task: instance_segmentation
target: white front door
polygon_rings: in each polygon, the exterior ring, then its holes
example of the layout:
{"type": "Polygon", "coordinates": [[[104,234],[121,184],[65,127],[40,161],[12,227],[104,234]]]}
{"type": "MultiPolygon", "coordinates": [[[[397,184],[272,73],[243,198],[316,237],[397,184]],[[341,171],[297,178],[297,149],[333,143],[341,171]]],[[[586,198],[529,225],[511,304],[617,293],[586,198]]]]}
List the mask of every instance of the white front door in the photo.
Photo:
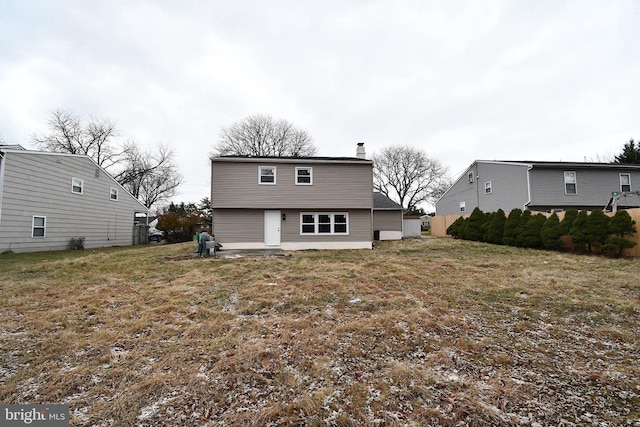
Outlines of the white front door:
{"type": "Polygon", "coordinates": [[[264,210],[264,237],[266,246],[280,246],[281,240],[281,235],[280,231],[281,223],[281,214],[279,210],[264,210]]]}

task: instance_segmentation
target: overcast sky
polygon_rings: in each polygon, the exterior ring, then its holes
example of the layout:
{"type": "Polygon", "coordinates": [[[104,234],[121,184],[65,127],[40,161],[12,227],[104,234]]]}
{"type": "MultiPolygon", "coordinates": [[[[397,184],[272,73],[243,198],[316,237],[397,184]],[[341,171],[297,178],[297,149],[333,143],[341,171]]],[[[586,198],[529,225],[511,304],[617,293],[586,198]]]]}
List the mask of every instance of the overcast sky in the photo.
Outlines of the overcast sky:
{"type": "Polygon", "coordinates": [[[50,111],[62,108],[80,115],[116,120],[123,139],[132,139],[149,148],[163,143],[172,147],[185,181],[175,201],[196,202],[209,195],[209,155],[222,127],[253,114],[267,114],[288,120],[311,134],[321,156],[355,156],[356,142],[364,142],[368,156],[385,146],[400,144],[418,147],[447,167],[454,178],[475,160],[512,160],[591,161],[618,153],[629,138],[640,139],[640,0],[562,0],[319,1],[128,1],[0,0],[0,139],[35,149],[31,135],[46,133],[50,111]]]}

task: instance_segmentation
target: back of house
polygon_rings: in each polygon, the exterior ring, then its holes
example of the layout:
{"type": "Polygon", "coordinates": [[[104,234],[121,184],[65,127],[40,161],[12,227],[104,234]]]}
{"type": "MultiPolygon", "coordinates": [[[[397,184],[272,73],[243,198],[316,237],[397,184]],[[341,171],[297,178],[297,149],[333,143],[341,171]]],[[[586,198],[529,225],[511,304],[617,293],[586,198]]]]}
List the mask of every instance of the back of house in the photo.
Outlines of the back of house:
{"type": "Polygon", "coordinates": [[[223,244],[225,249],[247,249],[278,248],[286,250],[313,249],[343,249],[372,248],[373,163],[363,157],[318,157],[298,158],[276,157],[221,156],[211,158],[211,199],[213,214],[213,232],[217,241],[223,244]]]}
{"type": "Polygon", "coordinates": [[[138,216],[148,216],[148,210],[91,159],[87,156],[33,151],[12,147],[0,147],[0,251],[26,252],[67,249],[72,238],[83,238],[85,248],[132,245],[133,241],[133,228],[138,216]]]}

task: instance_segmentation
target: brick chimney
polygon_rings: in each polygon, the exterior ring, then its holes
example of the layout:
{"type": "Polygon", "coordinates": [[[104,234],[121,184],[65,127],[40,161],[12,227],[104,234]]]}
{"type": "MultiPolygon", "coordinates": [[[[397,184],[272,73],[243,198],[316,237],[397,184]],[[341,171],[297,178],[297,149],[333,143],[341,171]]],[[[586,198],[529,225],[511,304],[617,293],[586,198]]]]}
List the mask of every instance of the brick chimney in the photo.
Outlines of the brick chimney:
{"type": "Polygon", "coordinates": [[[360,159],[366,159],[366,155],[364,146],[364,142],[358,142],[357,145],[356,157],[360,159]]]}

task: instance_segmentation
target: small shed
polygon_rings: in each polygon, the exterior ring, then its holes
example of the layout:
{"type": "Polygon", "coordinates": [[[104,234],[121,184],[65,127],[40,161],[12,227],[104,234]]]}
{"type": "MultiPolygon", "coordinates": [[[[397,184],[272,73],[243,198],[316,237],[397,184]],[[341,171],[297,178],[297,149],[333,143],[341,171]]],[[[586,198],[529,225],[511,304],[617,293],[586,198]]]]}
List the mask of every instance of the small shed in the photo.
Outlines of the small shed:
{"type": "Polygon", "coordinates": [[[420,216],[403,216],[403,231],[402,238],[412,238],[421,237],[421,232],[422,220],[420,216]]]}
{"type": "Polygon", "coordinates": [[[403,221],[403,210],[402,206],[382,194],[374,191],[373,227],[374,233],[374,240],[398,240],[402,239],[403,221]]]}

